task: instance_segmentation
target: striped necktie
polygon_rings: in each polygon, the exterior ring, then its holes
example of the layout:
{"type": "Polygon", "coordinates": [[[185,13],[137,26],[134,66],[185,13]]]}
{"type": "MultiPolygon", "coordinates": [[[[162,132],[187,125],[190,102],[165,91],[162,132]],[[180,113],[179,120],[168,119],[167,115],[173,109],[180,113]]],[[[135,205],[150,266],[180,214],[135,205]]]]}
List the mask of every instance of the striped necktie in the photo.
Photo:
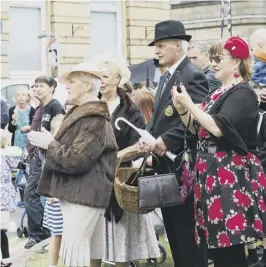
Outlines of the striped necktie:
{"type": "Polygon", "coordinates": [[[168,70],[165,74],[165,77],[163,87],[161,93],[161,97],[170,79],[171,75],[171,74],[168,70]]]}

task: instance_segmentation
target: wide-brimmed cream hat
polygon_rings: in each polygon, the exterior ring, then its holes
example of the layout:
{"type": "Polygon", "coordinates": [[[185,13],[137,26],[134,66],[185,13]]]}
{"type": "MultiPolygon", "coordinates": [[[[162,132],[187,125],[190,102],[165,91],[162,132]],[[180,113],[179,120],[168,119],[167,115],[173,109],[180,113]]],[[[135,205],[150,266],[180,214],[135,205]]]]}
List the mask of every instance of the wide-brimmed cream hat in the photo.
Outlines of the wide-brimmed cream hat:
{"type": "Polygon", "coordinates": [[[131,74],[131,73],[128,67],[127,66],[126,62],[121,59],[116,59],[107,54],[103,54],[92,60],[94,61],[96,66],[104,71],[110,66],[116,68],[118,73],[120,77],[121,78],[118,86],[122,86],[130,80],[131,74]]]}
{"type": "Polygon", "coordinates": [[[70,73],[75,72],[83,72],[88,73],[95,76],[100,79],[101,79],[103,74],[103,70],[98,69],[96,65],[92,63],[85,62],[76,65],[72,67],[69,71],[62,74],[58,77],[58,81],[63,84],[65,84],[69,83],[69,77],[70,73]]]}

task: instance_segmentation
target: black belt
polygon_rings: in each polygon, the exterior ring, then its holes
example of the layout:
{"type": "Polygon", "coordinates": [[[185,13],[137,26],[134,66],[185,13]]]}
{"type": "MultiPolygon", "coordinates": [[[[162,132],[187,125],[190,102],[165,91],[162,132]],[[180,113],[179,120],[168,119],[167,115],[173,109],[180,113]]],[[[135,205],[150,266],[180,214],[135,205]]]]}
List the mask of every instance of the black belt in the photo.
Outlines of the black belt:
{"type": "Polygon", "coordinates": [[[199,140],[197,143],[197,150],[200,151],[206,152],[210,154],[215,154],[218,150],[217,145],[213,142],[206,139],[202,139],[204,140],[199,140]]]}

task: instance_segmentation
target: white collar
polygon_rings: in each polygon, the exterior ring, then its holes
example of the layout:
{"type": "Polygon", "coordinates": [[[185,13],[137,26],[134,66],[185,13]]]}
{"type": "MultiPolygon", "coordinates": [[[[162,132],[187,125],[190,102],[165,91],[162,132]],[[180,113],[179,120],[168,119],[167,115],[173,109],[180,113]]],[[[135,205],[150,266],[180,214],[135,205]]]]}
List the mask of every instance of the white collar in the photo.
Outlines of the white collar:
{"type": "Polygon", "coordinates": [[[184,56],[173,65],[168,69],[168,70],[171,75],[172,76],[176,69],[181,63],[187,55],[185,54],[184,56]]]}

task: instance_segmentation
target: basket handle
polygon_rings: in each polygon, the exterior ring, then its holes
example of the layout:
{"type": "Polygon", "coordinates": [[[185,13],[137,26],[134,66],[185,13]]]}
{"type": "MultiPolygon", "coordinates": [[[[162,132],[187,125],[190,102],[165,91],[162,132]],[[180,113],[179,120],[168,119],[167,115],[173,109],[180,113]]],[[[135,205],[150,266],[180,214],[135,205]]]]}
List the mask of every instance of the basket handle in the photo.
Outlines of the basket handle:
{"type": "Polygon", "coordinates": [[[144,156],[142,155],[146,153],[145,152],[137,151],[139,152],[133,151],[129,151],[131,152],[124,153],[126,154],[121,157],[117,159],[116,170],[116,174],[117,176],[117,172],[120,167],[121,164],[125,158],[131,155],[133,156],[134,154],[134,158],[144,156]]]}

